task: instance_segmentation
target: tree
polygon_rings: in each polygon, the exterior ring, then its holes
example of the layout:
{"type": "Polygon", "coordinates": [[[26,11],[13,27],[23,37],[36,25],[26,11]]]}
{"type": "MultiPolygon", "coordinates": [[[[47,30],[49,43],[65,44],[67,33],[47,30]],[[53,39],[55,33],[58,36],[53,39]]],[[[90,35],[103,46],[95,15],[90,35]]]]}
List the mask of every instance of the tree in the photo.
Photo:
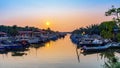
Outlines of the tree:
{"type": "Polygon", "coordinates": [[[119,32],[116,36],[118,42],[119,41],[120,43],[120,34],[119,32]]]}
{"type": "Polygon", "coordinates": [[[29,27],[27,26],[24,27],[26,28],[24,29],[29,30],[29,27]]]}
{"type": "Polygon", "coordinates": [[[105,13],[106,16],[110,16],[113,15],[117,17],[117,19],[119,19],[120,13],[120,8],[115,8],[113,5],[111,9],[110,9],[106,12],[105,13]]]}
{"type": "Polygon", "coordinates": [[[111,39],[114,38],[114,29],[118,28],[117,27],[116,23],[113,21],[108,21],[104,22],[99,25],[100,35],[105,38],[111,39]]]}
{"type": "Polygon", "coordinates": [[[18,33],[18,31],[27,31],[27,30],[31,31],[35,31],[39,30],[39,28],[26,26],[27,27],[19,27],[16,25],[10,26],[0,25],[0,32],[4,32],[8,34],[10,36],[16,36],[18,33]]]}
{"type": "Polygon", "coordinates": [[[11,30],[10,33],[11,36],[16,36],[18,33],[17,29],[17,25],[13,25],[11,30]]]}
{"type": "Polygon", "coordinates": [[[99,35],[100,33],[99,29],[99,25],[95,24],[93,24],[89,26],[86,26],[86,28],[80,27],[82,28],[77,29],[72,32],[74,35],[74,33],[77,34],[82,34],[84,32],[87,34],[98,34],[99,35]]]}

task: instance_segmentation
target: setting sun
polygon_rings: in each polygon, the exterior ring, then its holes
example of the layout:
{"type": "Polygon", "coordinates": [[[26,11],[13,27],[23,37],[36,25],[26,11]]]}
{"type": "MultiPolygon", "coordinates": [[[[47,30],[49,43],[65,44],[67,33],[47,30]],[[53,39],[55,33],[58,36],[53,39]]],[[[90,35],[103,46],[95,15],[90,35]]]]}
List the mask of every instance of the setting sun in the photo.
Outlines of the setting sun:
{"type": "Polygon", "coordinates": [[[47,20],[46,25],[49,26],[50,24],[49,20],[48,22],[47,20]]]}

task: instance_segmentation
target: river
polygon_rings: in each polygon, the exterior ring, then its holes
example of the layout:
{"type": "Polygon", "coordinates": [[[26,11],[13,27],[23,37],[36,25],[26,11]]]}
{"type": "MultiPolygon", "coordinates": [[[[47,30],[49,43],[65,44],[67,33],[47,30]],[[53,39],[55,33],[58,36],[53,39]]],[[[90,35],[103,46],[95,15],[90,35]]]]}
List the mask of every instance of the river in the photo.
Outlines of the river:
{"type": "Polygon", "coordinates": [[[76,45],[72,43],[69,37],[71,36],[69,35],[67,35],[64,39],[60,39],[56,41],[51,41],[47,43],[43,44],[45,45],[38,44],[40,45],[31,45],[34,47],[30,47],[29,50],[27,50],[23,52],[10,52],[6,54],[0,54],[0,68],[91,68],[89,67],[94,68],[103,68],[104,65],[105,67],[105,62],[108,63],[106,62],[110,61],[110,57],[115,57],[120,58],[120,54],[118,49],[118,52],[114,52],[114,50],[109,50],[112,52],[105,51],[107,52],[100,53],[86,54],[82,54],[80,51],[80,49],[76,49],[76,45]]]}

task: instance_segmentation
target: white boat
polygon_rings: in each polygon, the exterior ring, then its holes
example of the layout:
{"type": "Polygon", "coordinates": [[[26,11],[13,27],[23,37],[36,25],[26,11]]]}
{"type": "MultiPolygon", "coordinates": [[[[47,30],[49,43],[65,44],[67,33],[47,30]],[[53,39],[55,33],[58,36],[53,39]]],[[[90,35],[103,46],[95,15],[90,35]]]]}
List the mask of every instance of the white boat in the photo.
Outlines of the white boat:
{"type": "Polygon", "coordinates": [[[26,41],[31,44],[39,43],[39,38],[35,37],[30,37],[26,36],[22,37],[23,36],[19,37],[21,36],[17,37],[16,41],[26,41]]]}
{"type": "Polygon", "coordinates": [[[91,42],[94,44],[103,44],[102,40],[95,39],[91,42]]]}

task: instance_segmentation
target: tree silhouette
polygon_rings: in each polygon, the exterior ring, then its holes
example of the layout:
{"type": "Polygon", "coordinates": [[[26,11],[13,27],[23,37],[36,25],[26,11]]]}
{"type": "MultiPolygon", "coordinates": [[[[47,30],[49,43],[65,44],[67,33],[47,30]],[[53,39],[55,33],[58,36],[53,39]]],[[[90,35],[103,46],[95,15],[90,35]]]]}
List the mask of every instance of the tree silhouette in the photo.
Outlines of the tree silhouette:
{"type": "Polygon", "coordinates": [[[112,15],[116,16],[116,20],[119,21],[120,21],[119,17],[120,19],[120,8],[115,8],[113,4],[111,9],[110,9],[106,12],[105,13],[106,16],[111,16],[112,15]]]}

